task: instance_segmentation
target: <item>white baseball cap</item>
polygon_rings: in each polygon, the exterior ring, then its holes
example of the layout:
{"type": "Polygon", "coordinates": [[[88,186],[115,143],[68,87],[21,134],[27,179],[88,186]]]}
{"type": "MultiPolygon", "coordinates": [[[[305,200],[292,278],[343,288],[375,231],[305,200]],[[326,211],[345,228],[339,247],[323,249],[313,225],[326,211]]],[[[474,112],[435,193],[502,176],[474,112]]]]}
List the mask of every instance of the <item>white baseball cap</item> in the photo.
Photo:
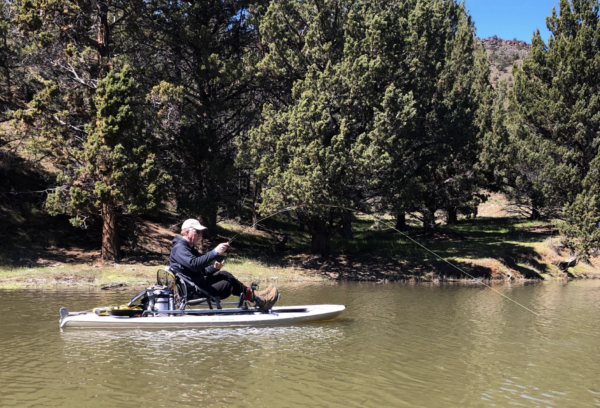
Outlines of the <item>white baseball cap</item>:
{"type": "Polygon", "coordinates": [[[182,226],[182,230],[186,230],[192,228],[199,231],[207,229],[207,227],[201,225],[199,221],[195,219],[188,219],[184,221],[182,226]]]}

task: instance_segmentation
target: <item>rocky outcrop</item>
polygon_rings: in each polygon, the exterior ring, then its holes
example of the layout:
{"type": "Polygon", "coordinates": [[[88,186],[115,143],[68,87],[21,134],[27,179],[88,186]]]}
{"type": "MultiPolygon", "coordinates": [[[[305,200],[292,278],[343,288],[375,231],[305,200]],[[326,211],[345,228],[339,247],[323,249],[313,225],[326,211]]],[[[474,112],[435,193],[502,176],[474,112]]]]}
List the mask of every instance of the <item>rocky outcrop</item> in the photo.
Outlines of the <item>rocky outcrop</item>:
{"type": "Polygon", "coordinates": [[[491,71],[490,74],[490,81],[495,88],[501,81],[506,81],[511,88],[513,80],[511,72],[513,64],[521,64],[523,59],[528,55],[531,49],[531,44],[516,39],[510,40],[501,39],[496,36],[483,39],[476,38],[477,47],[482,44],[487,53],[491,71]]]}
{"type": "Polygon", "coordinates": [[[505,48],[513,48],[517,51],[524,51],[529,52],[531,48],[531,44],[529,44],[524,41],[516,40],[518,39],[508,40],[502,39],[495,36],[483,39],[477,39],[477,42],[483,45],[486,50],[499,50],[505,48]]]}

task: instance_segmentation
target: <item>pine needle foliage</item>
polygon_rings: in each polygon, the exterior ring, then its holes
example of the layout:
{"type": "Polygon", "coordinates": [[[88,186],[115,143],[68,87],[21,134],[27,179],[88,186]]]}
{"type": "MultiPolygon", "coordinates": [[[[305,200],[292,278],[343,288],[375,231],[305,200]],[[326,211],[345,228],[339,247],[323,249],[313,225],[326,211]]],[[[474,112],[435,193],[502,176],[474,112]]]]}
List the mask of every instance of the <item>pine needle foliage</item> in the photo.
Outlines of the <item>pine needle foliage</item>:
{"type": "Polygon", "coordinates": [[[489,66],[484,51],[474,52],[474,26],[463,4],[452,1],[414,1],[390,10],[390,21],[398,23],[389,26],[396,35],[395,45],[401,52],[395,53],[394,74],[394,86],[400,93],[412,95],[414,114],[410,125],[401,132],[390,128],[384,132],[395,140],[386,146],[380,154],[390,156],[390,161],[376,174],[380,183],[379,189],[385,209],[398,215],[400,222],[406,212],[413,212],[420,216],[426,230],[435,229],[435,212],[444,209],[449,223],[456,222],[458,214],[473,215],[480,200],[478,174],[475,170],[479,148],[479,139],[487,123],[485,112],[490,99],[489,66]]]}
{"type": "MultiPolygon", "coordinates": [[[[262,74],[280,82],[283,77],[293,84],[289,99],[280,98],[263,108],[262,123],[252,131],[244,154],[261,158],[255,173],[265,184],[261,209],[265,213],[293,203],[326,203],[355,208],[391,208],[397,211],[419,211],[432,217],[437,209],[451,209],[454,213],[474,199],[477,189],[473,169],[477,156],[477,139],[479,130],[475,122],[478,106],[476,83],[485,76],[484,61],[481,70],[474,71],[473,40],[474,29],[463,5],[452,1],[287,1],[272,1],[261,23],[261,34],[268,53],[259,65],[262,74]]],[[[343,211],[322,208],[305,210],[301,217],[311,231],[313,252],[325,255],[329,250],[329,241],[347,220],[343,211]]]]}
{"type": "Polygon", "coordinates": [[[136,214],[157,209],[165,195],[164,186],[165,175],[155,167],[153,135],[146,125],[144,118],[135,116],[131,105],[135,96],[138,103],[146,97],[135,85],[127,60],[137,51],[131,40],[138,27],[135,23],[144,3],[125,1],[108,2],[91,0],[87,1],[50,0],[19,2],[14,19],[27,46],[24,50],[24,63],[35,76],[35,83],[38,91],[26,108],[15,111],[12,115],[14,130],[28,139],[30,149],[41,156],[50,158],[52,164],[59,172],[57,186],[47,199],[46,208],[51,214],[68,213],[74,226],[85,226],[91,215],[101,217],[103,226],[102,247],[102,259],[117,262],[120,258],[118,217],[122,214],[136,214]]]}
{"type": "Polygon", "coordinates": [[[598,175],[600,160],[600,61],[600,24],[598,0],[560,0],[560,14],[554,9],[546,21],[551,34],[546,45],[537,30],[532,39],[532,50],[530,56],[523,61],[523,67],[513,67],[515,83],[509,94],[512,132],[511,148],[519,165],[517,181],[528,196],[535,211],[543,210],[560,216],[562,208],[565,221],[559,225],[568,246],[583,258],[597,255],[600,244],[600,233],[597,228],[600,217],[600,191],[598,175]]]}
{"type": "Polygon", "coordinates": [[[244,171],[234,168],[236,149],[234,138],[245,133],[256,121],[262,105],[254,78],[254,65],[258,59],[256,45],[256,21],[251,21],[250,8],[262,2],[246,0],[209,0],[193,2],[175,2],[164,0],[149,1],[152,12],[144,22],[146,32],[145,43],[157,50],[157,63],[152,62],[152,69],[161,82],[152,94],[173,95],[159,103],[164,126],[162,130],[168,143],[165,147],[174,181],[172,187],[178,210],[189,217],[196,217],[213,232],[216,226],[218,213],[227,216],[235,215],[238,186],[237,176],[244,171]]]}
{"type": "Polygon", "coordinates": [[[109,219],[105,228],[118,228],[117,219],[120,214],[134,215],[156,212],[161,206],[167,192],[166,185],[168,178],[163,170],[157,167],[154,154],[150,152],[144,140],[144,135],[136,125],[135,117],[130,105],[135,88],[130,69],[126,66],[120,71],[110,71],[106,77],[100,81],[93,100],[96,113],[92,121],[84,127],[88,137],[80,149],[73,152],[75,162],[82,164],[68,166],[60,176],[61,187],[47,197],[46,207],[52,215],[65,212],[73,216],[71,222],[76,226],[83,226],[86,218],[100,212],[109,219]]]}
{"type": "MultiPolygon", "coordinates": [[[[319,1],[296,2],[295,1],[272,2],[261,26],[261,32],[268,43],[269,54],[262,63],[267,72],[273,72],[274,77],[302,77],[294,82],[291,94],[291,102],[281,107],[271,104],[265,105],[262,116],[262,124],[250,132],[250,139],[246,147],[248,154],[261,157],[256,176],[266,181],[260,210],[265,213],[290,204],[314,204],[325,203],[356,208],[365,208],[367,152],[368,133],[374,116],[373,96],[391,84],[378,82],[378,55],[381,51],[381,43],[368,41],[363,33],[371,29],[380,31],[382,27],[376,27],[376,16],[367,2],[319,1]],[[298,57],[295,49],[288,47],[286,37],[298,49],[298,35],[302,44],[298,57]],[[294,31],[281,29],[288,23],[295,27],[294,31]]],[[[330,250],[330,238],[341,228],[345,214],[339,210],[323,207],[302,210],[302,218],[312,235],[312,252],[327,255],[330,250]]]]}

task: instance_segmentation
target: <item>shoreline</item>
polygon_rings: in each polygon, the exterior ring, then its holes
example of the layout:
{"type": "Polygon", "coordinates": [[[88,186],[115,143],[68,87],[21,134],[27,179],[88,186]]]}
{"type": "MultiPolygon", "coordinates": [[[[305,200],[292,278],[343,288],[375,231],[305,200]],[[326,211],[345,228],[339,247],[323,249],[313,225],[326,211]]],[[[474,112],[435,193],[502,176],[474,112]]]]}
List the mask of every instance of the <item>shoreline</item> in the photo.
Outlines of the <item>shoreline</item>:
{"type": "MultiPolygon", "coordinates": [[[[156,281],[156,272],[165,265],[123,264],[97,266],[86,264],[68,264],[63,265],[43,267],[0,269],[0,290],[5,289],[61,289],[84,288],[107,290],[133,288],[141,288],[153,285],[156,281]]],[[[297,268],[283,268],[262,267],[260,272],[244,273],[235,268],[226,269],[241,281],[249,284],[253,281],[268,282],[321,282],[330,280],[317,274],[308,272],[303,273],[297,268]]]]}
{"type": "MultiPolygon", "coordinates": [[[[424,233],[412,217],[406,234],[401,235],[365,217],[357,217],[353,222],[353,236],[346,239],[339,237],[332,238],[331,256],[325,258],[309,254],[310,235],[288,219],[270,219],[255,230],[245,231],[237,220],[221,220],[214,236],[201,242],[201,253],[234,236],[241,236],[232,245],[226,256],[226,270],[248,285],[251,281],[296,282],[350,281],[383,283],[400,281],[433,282],[505,282],[600,278],[600,257],[573,265],[573,254],[565,248],[552,220],[531,221],[498,213],[504,203],[497,196],[480,208],[482,216],[471,219],[463,219],[452,225],[440,225],[435,232],[424,233]],[[285,245],[279,245],[282,236],[288,237],[285,245]]],[[[77,287],[100,288],[144,287],[155,283],[157,269],[167,263],[174,233],[172,225],[177,219],[166,217],[142,220],[137,230],[140,234],[134,252],[131,246],[123,248],[124,257],[119,264],[102,263],[99,248],[92,245],[93,240],[68,234],[67,230],[41,229],[48,233],[46,241],[25,245],[4,246],[0,252],[0,289],[19,288],[72,288],[77,287]],[[55,236],[66,236],[69,240],[55,241],[55,236]]],[[[18,242],[11,235],[10,242],[18,242]]]]}
{"type": "MultiPolygon", "coordinates": [[[[477,267],[475,260],[471,265],[470,276],[457,276],[457,271],[452,272],[447,265],[425,264],[408,264],[391,266],[387,263],[389,272],[381,272],[382,265],[369,265],[377,272],[363,273],[363,269],[370,269],[360,264],[349,266],[345,265],[341,273],[339,263],[326,261],[312,267],[278,267],[263,265],[256,262],[234,262],[227,265],[227,270],[243,282],[249,284],[254,281],[284,283],[358,282],[384,284],[397,282],[406,283],[433,283],[437,284],[452,283],[470,284],[519,283],[589,279],[600,279],[600,273],[575,274],[568,272],[559,275],[529,276],[507,273],[503,274],[493,273],[488,276],[477,267]],[[407,273],[409,269],[419,273],[407,273]]],[[[164,265],[123,264],[105,265],[75,264],[63,264],[43,267],[0,269],[0,289],[80,289],[84,288],[106,290],[120,290],[144,288],[156,282],[156,272],[164,265]]]]}

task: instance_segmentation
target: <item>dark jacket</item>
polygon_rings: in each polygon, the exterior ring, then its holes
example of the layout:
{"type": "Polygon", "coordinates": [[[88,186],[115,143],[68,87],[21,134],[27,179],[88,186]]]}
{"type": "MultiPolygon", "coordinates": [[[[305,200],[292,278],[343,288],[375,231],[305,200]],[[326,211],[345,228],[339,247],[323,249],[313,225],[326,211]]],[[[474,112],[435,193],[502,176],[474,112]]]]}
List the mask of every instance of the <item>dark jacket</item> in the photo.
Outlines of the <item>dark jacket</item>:
{"type": "Polygon", "coordinates": [[[212,264],[217,255],[215,251],[211,251],[202,256],[197,249],[190,246],[188,242],[181,236],[175,236],[169,260],[170,264],[170,269],[174,272],[178,272],[187,276],[200,286],[205,282],[205,274],[212,274],[217,271],[212,264]]]}

